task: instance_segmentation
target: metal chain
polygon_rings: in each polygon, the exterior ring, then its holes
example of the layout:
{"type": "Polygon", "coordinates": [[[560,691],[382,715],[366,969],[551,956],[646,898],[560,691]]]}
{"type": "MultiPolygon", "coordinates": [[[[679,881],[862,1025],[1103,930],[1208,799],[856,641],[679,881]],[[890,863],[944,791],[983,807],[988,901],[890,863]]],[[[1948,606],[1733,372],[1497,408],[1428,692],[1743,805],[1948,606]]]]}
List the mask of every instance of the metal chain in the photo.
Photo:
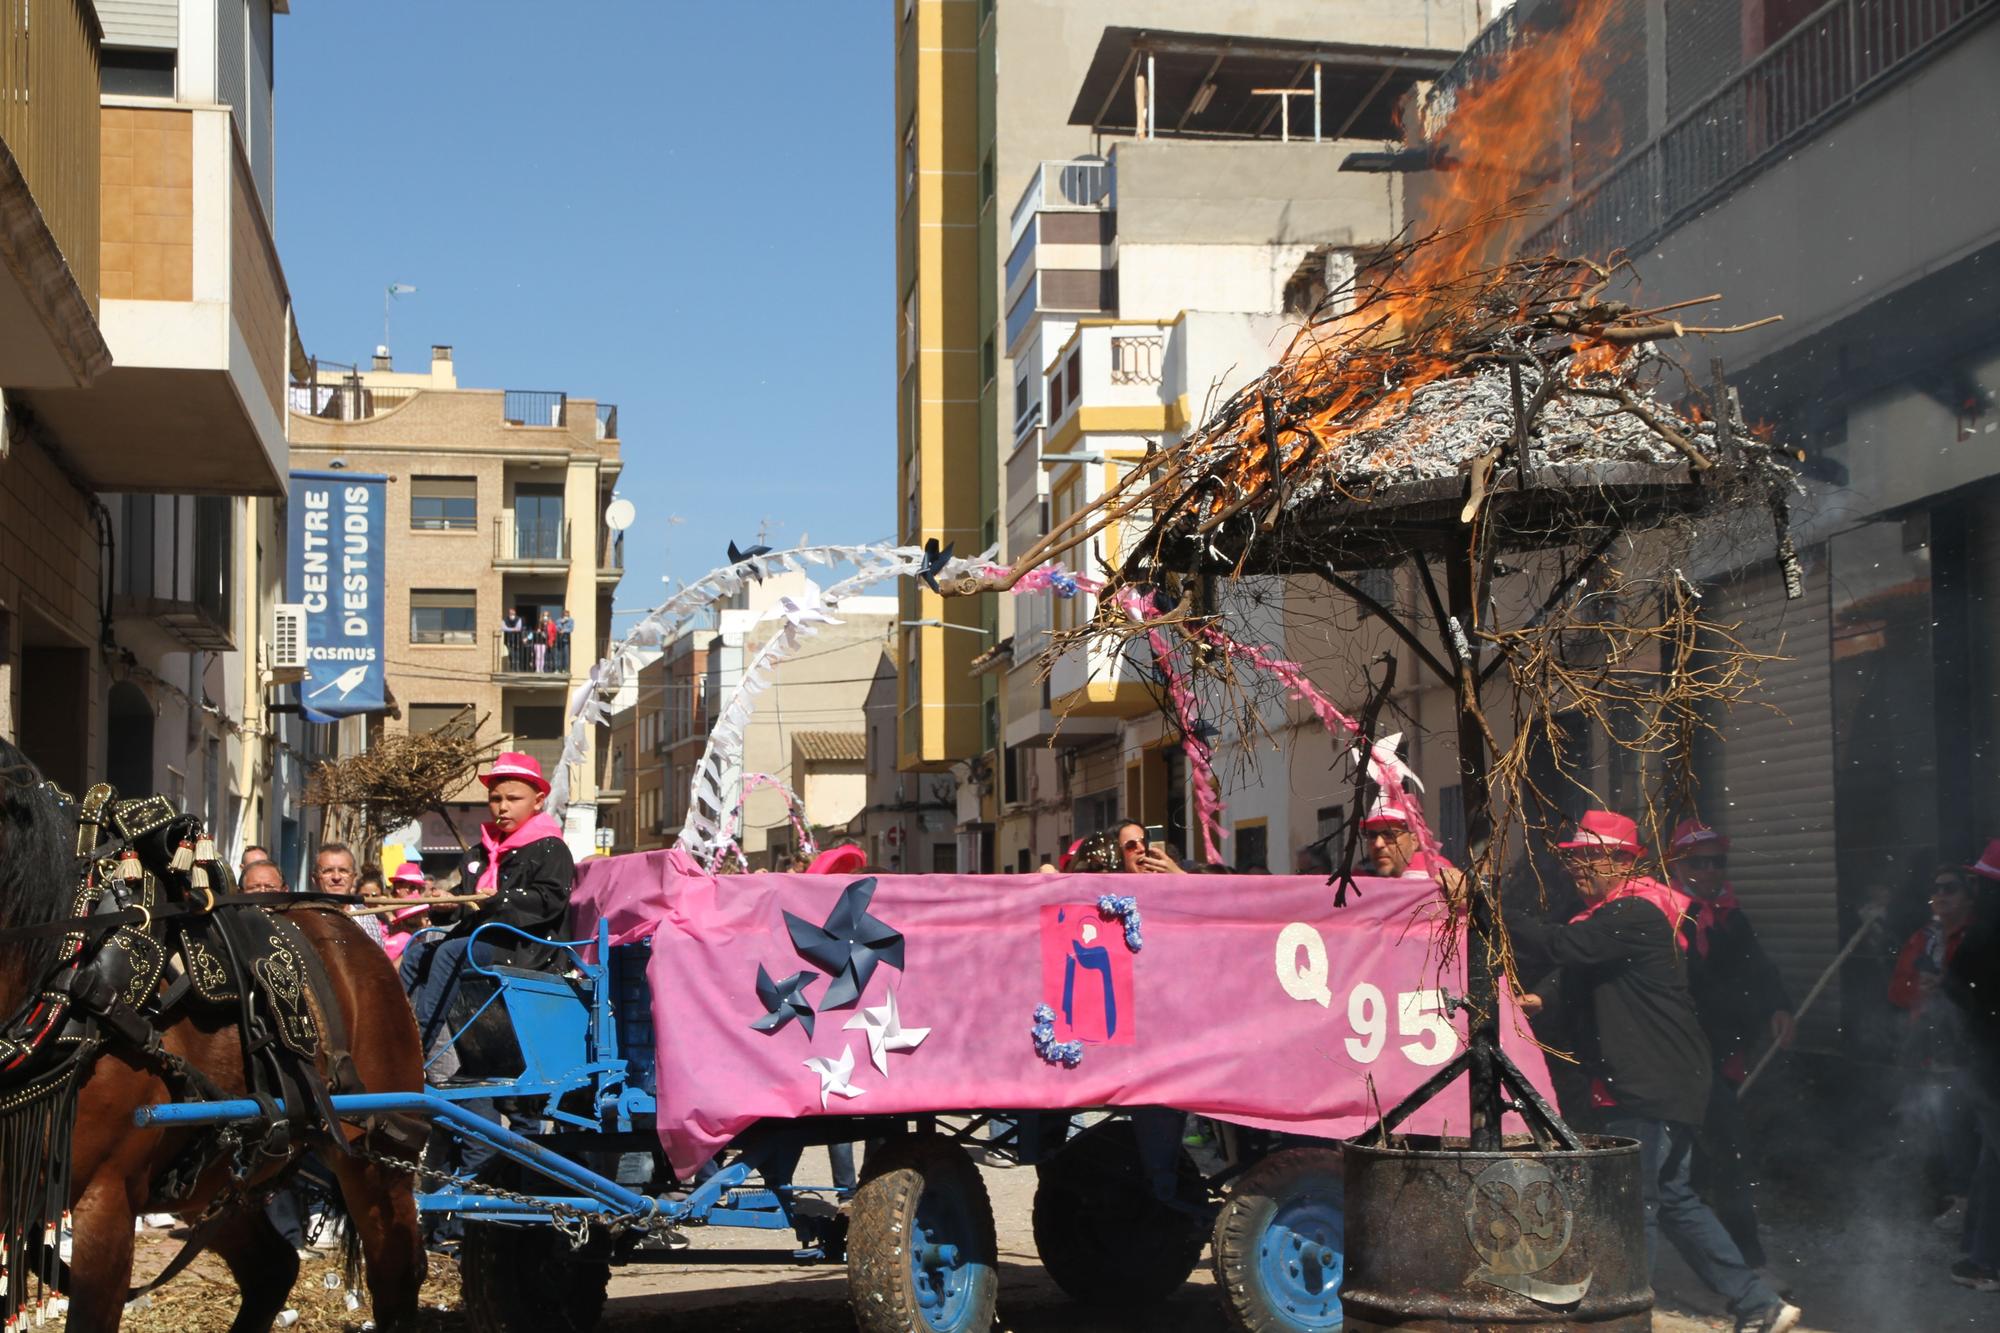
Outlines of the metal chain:
{"type": "Polygon", "coordinates": [[[630,1212],[609,1217],[590,1211],[489,1184],[463,1179],[452,1174],[373,1150],[358,1141],[353,1145],[357,1155],[376,1164],[408,1174],[427,1184],[456,1187],[468,1193],[510,1201],[531,1211],[547,1213],[558,1232],[568,1239],[572,1250],[581,1249],[588,1241],[591,1226],[598,1224],[614,1235],[627,1230],[651,1231],[650,1213],[630,1212]]]}

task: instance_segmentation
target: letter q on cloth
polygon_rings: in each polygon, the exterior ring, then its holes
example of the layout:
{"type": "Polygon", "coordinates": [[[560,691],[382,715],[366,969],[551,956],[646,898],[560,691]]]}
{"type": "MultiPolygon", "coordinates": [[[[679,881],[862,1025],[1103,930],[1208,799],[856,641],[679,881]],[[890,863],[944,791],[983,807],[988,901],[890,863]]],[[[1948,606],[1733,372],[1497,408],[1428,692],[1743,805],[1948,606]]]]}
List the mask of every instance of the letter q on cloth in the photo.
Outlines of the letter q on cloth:
{"type": "Polygon", "coordinates": [[[1323,1007],[1330,1007],[1331,993],[1328,986],[1329,966],[1325,942],[1319,931],[1307,923],[1293,922],[1284,927],[1277,937],[1275,959],[1277,979],[1287,995],[1296,1000],[1316,1002],[1323,1007]]]}

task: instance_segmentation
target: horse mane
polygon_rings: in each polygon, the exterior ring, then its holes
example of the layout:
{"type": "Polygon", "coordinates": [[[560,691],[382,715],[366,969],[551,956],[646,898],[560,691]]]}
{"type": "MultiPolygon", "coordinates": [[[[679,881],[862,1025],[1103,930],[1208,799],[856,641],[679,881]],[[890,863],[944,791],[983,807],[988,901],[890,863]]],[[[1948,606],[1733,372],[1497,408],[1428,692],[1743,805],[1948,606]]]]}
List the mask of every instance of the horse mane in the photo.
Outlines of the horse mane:
{"type": "MultiPolygon", "coordinates": [[[[75,819],[44,780],[38,768],[16,746],[0,739],[0,930],[45,923],[66,916],[73,907],[77,887],[73,880],[75,819]]],[[[34,983],[53,969],[64,941],[59,935],[29,939],[0,953],[7,961],[0,971],[17,979],[17,986],[0,995],[0,1011],[19,1001],[18,978],[34,983]]]]}

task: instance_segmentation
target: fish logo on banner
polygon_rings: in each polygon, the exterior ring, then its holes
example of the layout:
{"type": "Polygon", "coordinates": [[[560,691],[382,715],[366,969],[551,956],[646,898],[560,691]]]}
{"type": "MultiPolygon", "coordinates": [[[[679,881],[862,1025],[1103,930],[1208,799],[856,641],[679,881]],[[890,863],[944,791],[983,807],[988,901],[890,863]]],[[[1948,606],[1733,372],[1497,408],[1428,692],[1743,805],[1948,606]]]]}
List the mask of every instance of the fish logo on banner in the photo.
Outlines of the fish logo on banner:
{"type": "Polygon", "coordinates": [[[307,670],[301,689],[302,710],[307,719],[318,723],[386,708],[383,594],[383,541],[386,477],[343,472],[295,471],[291,475],[288,599],[303,606],[306,614],[307,670]]]}

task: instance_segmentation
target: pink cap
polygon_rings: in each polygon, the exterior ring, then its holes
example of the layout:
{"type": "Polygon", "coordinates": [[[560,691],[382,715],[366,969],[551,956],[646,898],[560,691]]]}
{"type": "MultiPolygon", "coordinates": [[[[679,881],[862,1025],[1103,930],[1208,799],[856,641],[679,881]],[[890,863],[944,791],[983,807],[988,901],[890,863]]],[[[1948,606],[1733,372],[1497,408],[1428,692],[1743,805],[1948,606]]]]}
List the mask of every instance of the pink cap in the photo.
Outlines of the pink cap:
{"type": "Polygon", "coordinates": [[[866,855],[858,845],[847,843],[820,852],[809,864],[806,873],[815,874],[848,874],[860,870],[866,863],[866,855]]]}
{"type": "Polygon", "coordinates": [[[1643,854],[1644,848],[1638,839],[1636,822],[1629,817],[1608,811],[1594,810],[1584,813],[1572,840],[1557,844],[1561,850],[1605,850],[1625,852],[1637,857],[1643,854]]]}
{"type": "Polygon", "coordinates": [[[1403,810],[1388,803],[1384,797],[1378,795],[1361,821],[1361,827],[1364,831],[1374,828],[1407,828],[1410,822],[1407,813],[1403,810]]]}
{"type": "Polygon", "coordinates": [[[1730,839],[1701,822],[1698,818],[1690,818],[1680,822],[1673,831],[1669,841],[1670,853],[1675,856],[1683,855],[1699,847],[1714,846],[1716,850],[1726,853],[1730,846],[1730,839]]]}
{"type": "Polygon", "coordinates": [[[419,888],[427,887],[427,880],[420,865],[416,862],[406,861],[393,874],[391,882],[400,885],[408,885],[419,888]]]}
{"type": "Polygon", "coordinates": [[[550,792],[550,784],[543,775],[540,763],[532,756],[525,753],[509,751],[498,754],[489,771],[479,776],[479,781],[490,790],[498,782],[511,779],[526,782],[545,795],[550,792]]]}

